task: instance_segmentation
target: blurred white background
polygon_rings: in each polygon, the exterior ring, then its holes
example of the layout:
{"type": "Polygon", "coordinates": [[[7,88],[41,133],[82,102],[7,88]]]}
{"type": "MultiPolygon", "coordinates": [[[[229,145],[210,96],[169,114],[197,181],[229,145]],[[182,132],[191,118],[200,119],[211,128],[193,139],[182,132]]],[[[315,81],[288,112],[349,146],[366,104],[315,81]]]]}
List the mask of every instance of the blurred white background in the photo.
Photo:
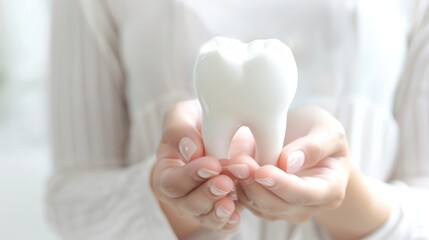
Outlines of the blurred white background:
{"type": "Polygon", "coordinates": [[[44,213],[44,192],[46,181],[50,172],[50,164],[48,142],[47,75],[47,67],[49,40],[49,0],[0,0],[0,239],[16,240],[25,239],[57,239],[46,223],[44,213]]]}

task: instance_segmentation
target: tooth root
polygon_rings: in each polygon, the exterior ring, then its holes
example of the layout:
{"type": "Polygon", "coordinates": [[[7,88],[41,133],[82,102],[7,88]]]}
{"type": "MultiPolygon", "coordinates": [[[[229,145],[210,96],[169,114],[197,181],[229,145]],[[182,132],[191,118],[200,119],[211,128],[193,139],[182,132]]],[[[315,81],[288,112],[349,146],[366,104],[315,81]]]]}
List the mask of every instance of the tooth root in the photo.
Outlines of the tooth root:
{"type": "Polygon", "coordinates": [[[205,116],[203,113],[203,127],[202,131],[204,142],[205,150],[205,154],[219,159],[229,158],[229,149],[231,141],[233,137],[239,126],[234,122],[228,119],[217,116],[205,116]]]}
{"type": "Polygon", "coordinates": [[[252,125],[250,128],[255,139],[256,147],[256,161],[261,165],[277,165],[279,154],[280,154],[284,144],[287,116],[283,116],[281,117],[275,118],[263,121],[252,125]]]}

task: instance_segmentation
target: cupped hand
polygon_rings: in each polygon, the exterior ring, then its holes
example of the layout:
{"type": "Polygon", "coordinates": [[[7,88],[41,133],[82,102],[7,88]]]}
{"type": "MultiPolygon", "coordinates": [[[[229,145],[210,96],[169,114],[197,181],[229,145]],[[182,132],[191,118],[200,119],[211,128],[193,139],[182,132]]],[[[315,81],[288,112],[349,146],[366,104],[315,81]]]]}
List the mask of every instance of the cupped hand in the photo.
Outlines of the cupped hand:
{"type": "Polygon", "coordinates": [[[256,163],[253,156],[240,154],[231,159],[227,168],[233,176],[239,179],[237,189],[240,202],[257,215],[267,220],[286,220],[292,222],[305,222],[320,211],[337,208],[342,202],[345,196],[350,170],[347,143],[342,125],[334,118],[326,112],[318,108],[311,107],[291,111],[288,116],[286,144],[279,158],[277,166],[268,165],[260,166],[256,163]]]}
{"type": "Polygon", "coordinates": [[[239,215],[235,208],[235,204],[227,195],[234,189],[232,178],[222,174],[222,166],[218,160],[204,155],[204,149],[200,131],[200,109],[197,101],[187,101],[176,104],[166,115],[164,119],[163,134],[157,153],[157,160],[152,169],[151,183],[154,194],[161,204],[173,228],[178,236],[186,237],[196,231],[198,227],[225,232],[235,231],[239,225],[239,215]]]}

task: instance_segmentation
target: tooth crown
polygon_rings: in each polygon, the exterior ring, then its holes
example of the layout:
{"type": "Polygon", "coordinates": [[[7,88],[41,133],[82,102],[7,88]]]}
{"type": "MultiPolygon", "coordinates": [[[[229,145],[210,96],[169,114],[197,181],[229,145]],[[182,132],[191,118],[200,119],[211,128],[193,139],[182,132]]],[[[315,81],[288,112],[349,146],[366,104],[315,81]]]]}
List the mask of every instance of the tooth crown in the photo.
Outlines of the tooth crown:
{"type": "Polygon", "coordinates": [[[229,144],[237,129],[242,126],[248,126],[254,135],[257,146],[257,160],[262,164],[275,164],[282,147],[285,131],[287,111],[295,94],[297,83],[297,68],[292,52],[286,45],[275,39],[265,40],[258,40],[245,44],[233,39],[216,37],[204,45],[201,49],[195,65],[194,74],[195,87],[203,110],[203,136],[206,154],[219,158],[228,158],[229,144]]]}

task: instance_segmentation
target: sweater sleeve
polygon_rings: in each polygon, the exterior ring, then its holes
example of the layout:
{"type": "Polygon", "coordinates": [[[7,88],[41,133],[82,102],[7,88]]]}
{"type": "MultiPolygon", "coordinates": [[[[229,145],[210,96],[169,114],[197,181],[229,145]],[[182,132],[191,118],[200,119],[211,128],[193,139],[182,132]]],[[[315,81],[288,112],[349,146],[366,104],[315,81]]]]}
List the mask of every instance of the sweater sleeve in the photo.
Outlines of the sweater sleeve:
{"type": "Polygon", "coordinates": [[[47,187],[46,199],[48,220],[57,233],[64,239],[175,239],[175,235],[152,193],[150,187],[150,170],[155,158],[147,157],[140,162],[130,165],[126,161],[127,144],[130,126],[124,87],[125,79],[118,51],[118,39],[114,25],[110,22],[107,7],[102,0],[96,1],[56,0],[52,6],[51,79],[50,86],[53,154],[54,168],[47,187]],[[81,5],[84,2],[92,2],[100,8],[100,14],[92,16],[101,23],[97,29],[88,21],[81,5]],[[94,34],[95,29],[100,32],[94,34]]]}
{"type": "Polygon", "coordinates": [[[417,2],[413,16],[416,18],[415,25],[410,34],[408,55],[406,60],[402,77],[397,93],[395,107],[395,114],[399,127],[400,135],[398,156],[391,182],[387,184],[382,183],[374,184],[391,199],[391,216],[384,226],[366,239],[425,239],[429,238],[429,153],[429,36],[429,1],[422,0],[417,2]]]}

